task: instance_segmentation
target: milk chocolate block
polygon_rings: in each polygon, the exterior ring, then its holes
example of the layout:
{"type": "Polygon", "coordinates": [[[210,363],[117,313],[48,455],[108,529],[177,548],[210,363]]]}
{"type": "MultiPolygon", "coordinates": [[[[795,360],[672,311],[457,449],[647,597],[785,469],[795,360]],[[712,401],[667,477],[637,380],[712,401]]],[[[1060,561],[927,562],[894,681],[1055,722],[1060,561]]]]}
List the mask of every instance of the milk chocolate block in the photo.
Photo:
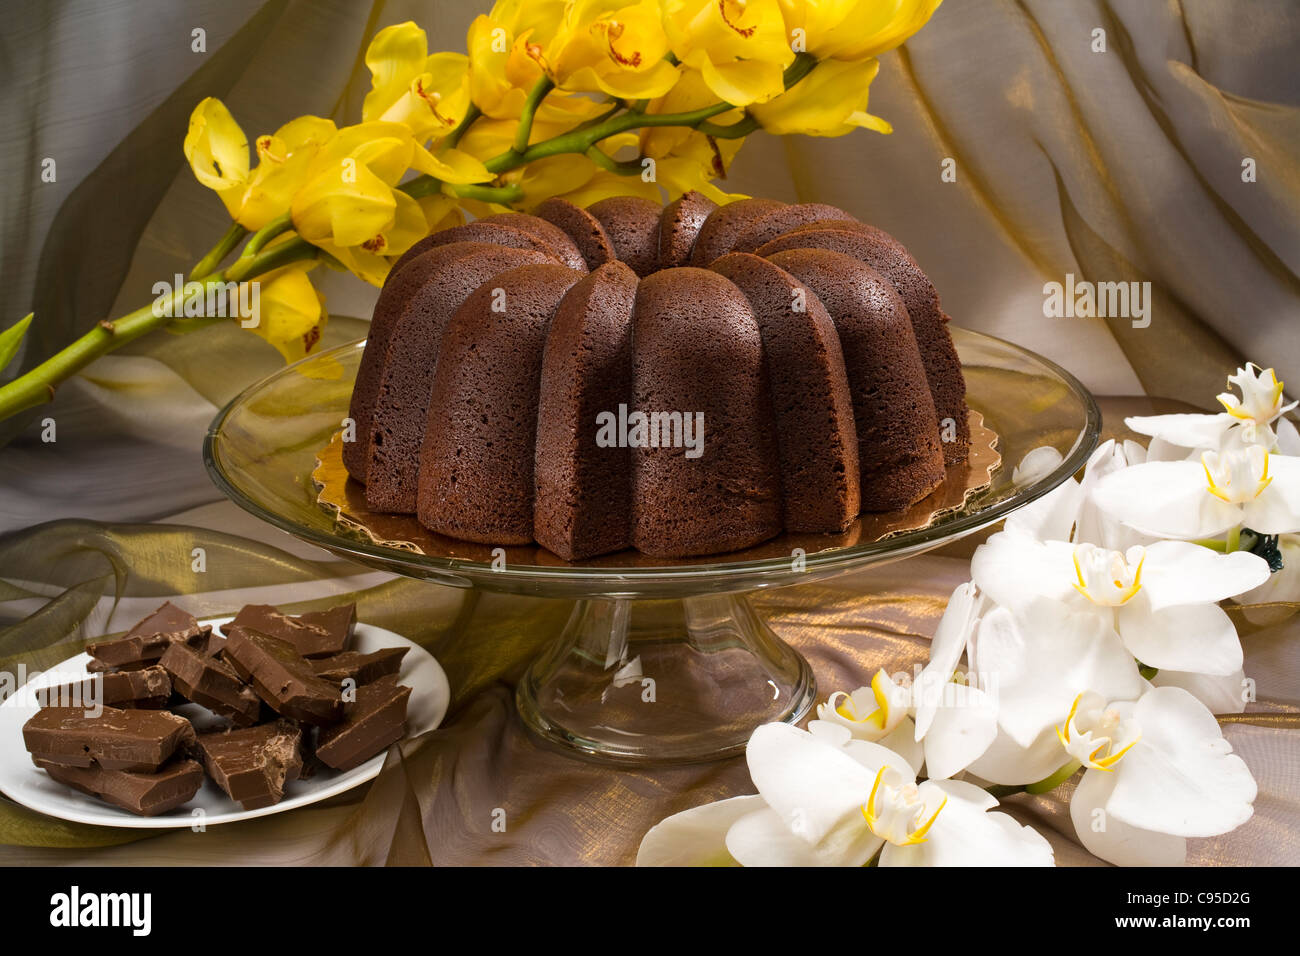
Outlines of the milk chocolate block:
{"type": "Polygon", "coordinates": [[[200,625],[193,616],[167,601],[153,613],[136,625],[121,638],[87,645],[87,653],[95,660],[89,669],[96,670],[135,666],[160,659],[169,645],[175,642],[192,642],[204,639],[210,629],[200,625]]]}
{"type": "Polygon", "coordinates": [[[258,695],[281,715],[315,725],[328,725],[342,719],[343,706],[339,687],[317,676],[308,661],[300,656],[294,645],[249,627],[231,625],[226,628],[227,644],[221,655],[242,678],[251,682],[258,695]]]}
{"type": "Polygon", "coordinates": [[[357,689],[355,702],[347,703],[343,722],[320,731],[315,755],[327,765],[338,770],[350,770],[384,750],[404,735],[406,710],[411,688],[396,683],[396,676],[388,675],[357,689]]]}
{"type": "Polygon", "coordinates": [[[302,729],[291,721],[279,720],[272,723],[244,729],[198,735],[197,747],[207,773],[225,793],[248,810],[271,806],[283,799],[285,783],[299,777],[302,769],[302,729]]]}
{"type": "Polygon", "coordinates": [[[250,605],[243,608],[231,623],[224,628],[227,636],[233,626],[249,628],[291,644],[300,656],[315,657],[337,654],[347,649],[355,623],[355,604],[346,604],[321,612],[314,612],[296,617],[282,613],[270,605],[250,605]]]}
{"type": "Polygon", "coordinates": [[[33,761],[55,780],[141,816],[152,816],[164,813],[189,801],[196,793],[203,780],[203,768],[195,760],[181,759],[171,761],[155,773],[133,773],[96,767],[69,767],[35,757],[33,761]]]}
{"type": "Polygon", "coordinates": [[[104,769],[137,772],[156,772],[181,746],[193,742],[196,733],[187,719],[164,711],[105,707],[100,717],[87,717],[82,708],[49,707],[39,711],[24,724],[23,735],[26,748],[37,758],[62,766],[85,767],[96,765],[104,769]]]}
{"type": "Polygon", "coordinates": [[[333,683],[339,683],[350,678],[359,686],[370,683],[381,677],[397,673],[408,648],[402,647],[386,647],[367,654],[351,651],[310,661],[311,668],[316,675],[333,683]]]}
{"type": "Polygon", "coordinates": [[[261,701],[254,689],[243,681],[230,664],[218,658],[205,656],[200,650],[183,644],[173,644],[163,655],[159,664],[170,674],[175,689],[186,698],[207,708],[220,716],[226,717],[239,726],[251,726],[257,722],[261,709],[261,701]]]}
{"type": "Polygon", "coordinates": [[[35,692],[40,707],[69,707],[84,710],[100,705],[122,708],[162,709],[166,706],[172,690],[171,679],[162,666],[154,665],[142,669],[99,674],[80,682],[74,682],[40,689],[35,692]]]}

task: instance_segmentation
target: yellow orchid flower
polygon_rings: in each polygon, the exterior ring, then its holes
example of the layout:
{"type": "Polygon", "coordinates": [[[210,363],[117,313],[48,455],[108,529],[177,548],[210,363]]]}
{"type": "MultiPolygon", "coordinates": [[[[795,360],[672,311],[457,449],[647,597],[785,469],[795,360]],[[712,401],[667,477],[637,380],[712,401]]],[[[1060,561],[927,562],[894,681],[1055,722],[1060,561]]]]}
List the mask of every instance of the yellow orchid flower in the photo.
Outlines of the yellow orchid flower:
{"type": "Polygon", "coordinates": [[[807,52],[821,59],[861,60],[876,56],[900,45],[925,25],[943,0],[778,0],[790,40],[796,52],[807,52]]]}
{"type": "Polygon", "coordinates": [[[258,323],[249,329],[273,346],[290,362],[303,358],[319,343],[328,318],[322,298],[306,274],[317,263],[307,262],[294,264],[267,273],[255,280],[258,284],[258,323]]]}
{"type": "Polygon", "coordinates": [[[638,196],[659,203],[662,199],[659,187],[655,182],[644,182],[640,176],[624,176],[598,168],[586,183],[573,191],[559,195],[560,197],[580,206],[585,207],[603,199],[615,196],[638,196]]]}
{"type": "Polygon", "coordinates": [[[858,128],[865,128],[888,134],[893,128],[885,121],[866,112],[869,86],[879,70],[879,60],[873,59],[855,61],[827,60],[818,63],[808,75],[788,91],[767,103],[751,107],[750,111],[765,131],[777,135],[800,134],[815,136],[839,136],[858,128]]]}
{"type": "Polygon", "coordinates": [[[625,0],[577,0],[567,10],[562,27],[547,56],[550,74],[561,89],[577,91],[600,91],[612,96],[629,99],[655,98],[666,94],[676,82],[678,68],[665,58],[669,51],[668,39],[663,28],[659,0],[643,0],[629,5],[625,0]]]}
{"type": "Polygon", "coordinates": [[[372,89],[363,102],[363,121],[386,121],[407,124],[417,141],[422,143],[431,137],[436,140],[447,134],[460,122],[469,106],[469,59],[465,54],[451,53],[428,54],[426,33],[411,21],[380,30],[372,40],[365,55],[365,61],[372,75],[372,89]]]}
{"type": "Polygon", "coordinates": [[[528,36],[516,36],[506,22],[494,20],[490,15],[480,15],[472,22],[468,32],[469,86],[472,100],[487,117],[510,118],[521,115],[527,89],[543,74],[540,45],[529,43],[528,36]]]}
{"type": "MultiPolygon", "coordinates": [[[[710,88],[699,70],[685,69],[680,73],[678,82],[666,95],[651,102],[646,109],[650,114],[688,112],[716,104],[719,98],[710,88]]],[[[640,132],[641,154],[657,158],[668,155],[697,134],[688,127],[675,126],[645,127],[640,132]]],[[[733,110],[713,117],[711,121],[720,126],[725,126],[744,118],[741,110],[733,110]]],[[[728,149],[738,149],[743,140],[731,140],[735,145],[728,149]]]]}
{"type": "Polygon", "coordinates": [[[783,91],[783,71],[795,57],[778,0],[664,0],[664,23],[672,51],[682,64],[698,70],[716,99],[739,106],[765,102],[783,91]]]}

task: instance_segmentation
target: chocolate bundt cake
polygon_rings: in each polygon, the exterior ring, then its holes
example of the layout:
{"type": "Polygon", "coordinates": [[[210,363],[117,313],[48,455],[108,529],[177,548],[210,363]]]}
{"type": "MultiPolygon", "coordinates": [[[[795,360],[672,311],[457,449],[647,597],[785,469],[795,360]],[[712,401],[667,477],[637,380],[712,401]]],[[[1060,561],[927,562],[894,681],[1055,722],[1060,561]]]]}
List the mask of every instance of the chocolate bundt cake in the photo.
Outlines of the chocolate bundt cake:
{"type": "Polygon", "coordinates": [[[860,513],[907,508],[936,490],[948,465],[968,457],[969,437],[962,372],[934,286],[899,242],[833,206],[748,199],[721,206],[693,191],[664,207],[641,198],[615,196],[583,209],[559,199],[546,200],[531,214],[505,213],[437,232],[417,243],[395,263],[377,301],[351,404],[356,440],[344,443],[344,462],[372,510],[415,514],[422,525],[443,535],[494,545],[539,544],[569,561],[631,548],[663,557],[706,555],[749,547],[784,532],[844,532],[860,513]]]}

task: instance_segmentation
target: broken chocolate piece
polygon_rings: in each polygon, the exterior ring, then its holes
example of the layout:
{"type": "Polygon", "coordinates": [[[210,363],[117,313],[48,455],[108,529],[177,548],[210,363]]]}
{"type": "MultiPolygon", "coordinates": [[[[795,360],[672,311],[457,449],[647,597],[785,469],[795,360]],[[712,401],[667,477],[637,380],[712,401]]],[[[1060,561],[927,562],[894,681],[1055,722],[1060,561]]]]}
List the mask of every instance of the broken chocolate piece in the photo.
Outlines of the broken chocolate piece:
{"type": "Polygon", "coordinates": [[[386,647],[367,654],[351,651],[310,661],[313,673],[336,684],[350,677],[358,686],[370,683],[381,677],[397,673],[408,648],[402,647],[386,647]]]}
{"type": "Polygon", "coordinates": [[[227,644],[221,655],[243,679],[249,680],[260,697],[281,715],[315,725],[328,725],[342,719],[343,705],[339,687],[315,675],[309,663],[300,656],[292,644],[247,627],[231,625],[227,627],[227,644]]]}
{"type": "Polygon", "coordinates": [[[411,688],[396,683],[396,676],[388,675],[359,688],[356,693],[356,700],[347,704],[343,721],[337,725],[320,730],[315,753],[323,763],[337,770],[351,770],[385,749],[405,734],[405,715],[411,688]]]}
{"type": "Polygon", "coordinates": [[[166,706],[172,690],[170,677],[161,666],[154,665],[142,669],[98,674],[79,682],[74,682],[38,689],[35,693],[40,707],[53,706],[92,710],[102,705],[120,708],[133,708],[160,709],[166,706]]]}
{"type": "Polygon", "coordinates": [[[23,726],[23,736],[26,748],[34,756],[62,766],[85,767],[97,765],[105,769],[138,772],[155,772],[183,745],[193,742],[195,735],[192,725],[185,718],[163,711],[104,707],[101,716],[89,718],[81,708],[49,707],[36,712],[23,726]]]}
{"type": "Polygon", "coordinates": [[[279,720],[273,723],[245,729],[199,735],[196,744],[207,773],[227,795],[241,804],[246,811],[277,804],[283,797],[286,782],[299,778],[302,768],[302,729],[291,721],[279,720]]]}
{"type": "Polygon", "coordinates": [[[203,780],[203,770],[198,762],[188,759],[173,760],[154,773],[133,773],[96,767],[68,767],[40,758],[33,761],[55,780],[141,816],[154,816],[175,808],[193,798],[203,780]]]}
{"type": "Polygon", "coordinates": [[[85,650],[94,659],[88,669],[129,668],[157,661],[172,643],[204,641],[211,628],[199,624],[193,616],[167,601],[153,613],[137,624],[121,638],[89,644],[85,650]]]}
{"type": "Polygon", "coordinates": [[[246,684],[229,664],[220,659],[206,656],[198,649],[182,644],[173,644],[163,655],[159,664],[170,674],[176,690],[186,698],[207,708],[220,716],[226,717],[239,726],[251,726],[257,722],[261,709],[261,700],[253,688],[246,684]]]}
{"type": "Polygon", "coordinates": [[[301,657],[317,657],[340,653],[347,648],[355,623],[355,603],[340,606],[321,612],[314,612],[297,617],[282,613],[270,605],[250,605],[243,608],[231,623],[223,628],[228,638],[231,627],[245,627],[289,643],[301,657]]]}

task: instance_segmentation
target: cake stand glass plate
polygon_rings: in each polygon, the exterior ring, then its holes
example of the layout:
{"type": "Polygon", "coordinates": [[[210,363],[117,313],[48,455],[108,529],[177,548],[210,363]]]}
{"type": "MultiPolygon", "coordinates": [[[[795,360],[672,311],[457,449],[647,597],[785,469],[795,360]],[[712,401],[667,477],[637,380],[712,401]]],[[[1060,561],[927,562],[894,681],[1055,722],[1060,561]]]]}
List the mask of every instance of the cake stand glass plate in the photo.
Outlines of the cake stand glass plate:
{"type": "MultiPolygon", "coordinates": [[[[55,781],[33,764],[22,737],[22,726],[37,709],[36,690],[87,678],[89,655],[81,653],[33,677],[0,705],[0,791],[18,803],[44,814],[79,823],[129,828],[173,829],[229,823],[277,813],[324,800],[365,783],[380,774],[387,750],[345,773],[321,767],[311,778],[287,783],[283,800],[273,806],[245,811],[206,777],[193,799],[163,815],[141,817],[55,781]]],[[[354,631],[354,649],[367,653],[387,647],[409,647],[398,674],[398,681],[412,688],[407,711],[407,739],[434,729],[442,722],[450,701],[450,689],[444,670],[426,650],[390,631],[358,622],[354,631]]],[[[190,718],[200,730],[219,719],[197,704],[188,704],[176,711],[190,718]]],[[[200,622],[220,627],[232,619],[226,616],[200,622]]]]}
{"type": "Polygon", "coordinates": [[[444,585],[575,600],[567,626],[547,652],[534,662],[516,689],[524,723],[542,739],[578,754],[631,765],[712,760],[738,753],[759,723],[800,720],[814,703],[815,685],[807,662],[773,633],[747,596],[756,590],[810,582],[873,564],[904,559],[977,531],[1047,493],[1080,469],[1099,440],[1100,414],[1090,394],[1073,376],[1043,357],[988,335],[951,329],[962,363],[974,420],[996,436],[996,454],[1005,465],[981,476],[951,475],[934,496],[948,496],[926,521],[904,522],[905,531],[866,517],[844,536],[785,535],[745,551],[694,559],[657,559],[629,551],[581,562],[567,562],[540,548],[495,548],[431,536],[417,549],[363,531],[322,503],[314,476],[345,421],[364,342],[353,343],[301,360],[246,389],[215,417],[204,444],[205,462],[216,485],[242,508],[305,541],[371,566],[444,585]],[[1058,468],[1017,485],[1011,469],[1029,451],[1046,444],[1064,456],[1058,468]]]}

